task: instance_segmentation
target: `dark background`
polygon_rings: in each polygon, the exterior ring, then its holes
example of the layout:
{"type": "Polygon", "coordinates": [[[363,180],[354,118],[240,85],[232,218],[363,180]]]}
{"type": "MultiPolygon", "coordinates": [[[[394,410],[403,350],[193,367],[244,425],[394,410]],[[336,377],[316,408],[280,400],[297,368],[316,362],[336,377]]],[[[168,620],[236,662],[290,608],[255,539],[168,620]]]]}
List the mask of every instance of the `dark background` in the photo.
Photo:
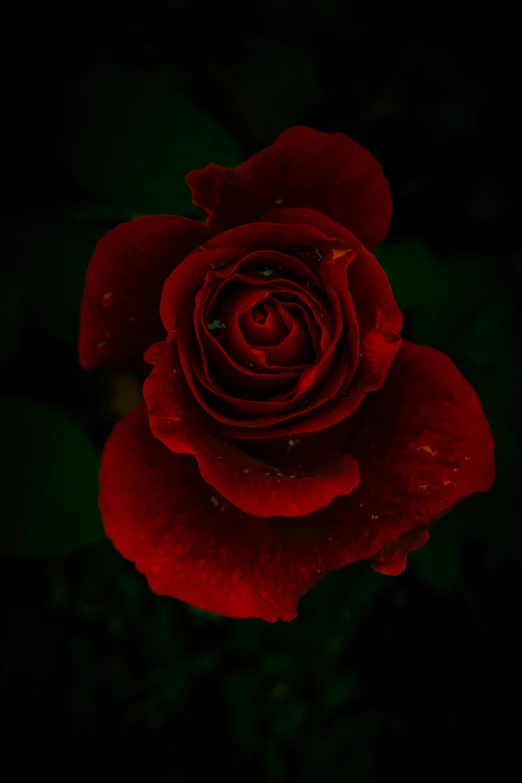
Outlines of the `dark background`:
{"type": "Polygon", "coordinates": [[[346,3],[250,2],[243,7],[177,1],[114,8],[109,4],[10,10],[5,20],[4,64],[4,267],[1,274],[0,341],[3,447],[8,466],[2,471],[2,698],[4,754],[60,779],[110,771],[162,781],[192,781],[211,776],[256,781],[380,781],[485,774],[490,762],[497,780],[512,772],[519,695],[518,655],[520,561],[519,510],[522,261],[516,203],[519,187],[515,24],[497,4],[481,17],[465,6],[385,7],[346,3]],[[302,599],[298,619],[288,624],[223,619],[149,592],[144,579],[104,541],[96,503],[98,458],[113,423],[136,403],[140,389],[132,376],[78,368],[75,342],[84,273],[95,242],[113,225],[141,214],[167,212],[195,216],[183,174],[210,161],[231,166],[269,143],[285,128],[299,123],[348,134],[373,151],[390,181],[395,209],[390,237],[377,251],[405,314],[405,337],[446,351],[479,393],[497,442],[497,479],[490,493],[473,497],[435,526],[430,544],[412,555],[405,574],[395,579],[377,575],[364,562],[329,576],[302,599]]]}

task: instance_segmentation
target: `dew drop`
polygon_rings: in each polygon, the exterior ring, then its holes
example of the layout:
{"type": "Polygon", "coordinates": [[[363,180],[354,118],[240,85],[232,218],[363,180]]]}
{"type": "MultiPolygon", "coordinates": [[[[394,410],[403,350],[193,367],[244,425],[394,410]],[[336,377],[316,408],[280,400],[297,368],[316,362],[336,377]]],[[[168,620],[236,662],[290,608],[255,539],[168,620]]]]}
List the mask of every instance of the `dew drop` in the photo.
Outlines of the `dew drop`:
{"type": "Polygon", "coordinates": [[[423,490],[427,489],[428,484],[422,484],[424,485],[419,485],[419,489],[423,490]]]}
{"type": "Polygon", "coordinates": [[[101,299],[100,304],[103,308],[107,308],[113,305],[113,292],[109,291],[104,294],[103,295],[101,299]]]}
{"type": "Polygon", "coordinates": [[[423,451],[427,453],[432,456],[436,456],[438,452],[434,449],[432,449],[429,445],[425,445],[417,448],[417,451],[423,451]]]}
{"type": "Polygon", "coordinates": [[[372,514],[371,517],[371,519],[378,519],[378,515],[374,514],[376,515],[372,514]]]}
{"type": "Polygon", "coordinates": [[[218,319],[214,319],[212,322],[207,324],[207,328],[211,331],[226,329],[226,325],[218,319]]]}

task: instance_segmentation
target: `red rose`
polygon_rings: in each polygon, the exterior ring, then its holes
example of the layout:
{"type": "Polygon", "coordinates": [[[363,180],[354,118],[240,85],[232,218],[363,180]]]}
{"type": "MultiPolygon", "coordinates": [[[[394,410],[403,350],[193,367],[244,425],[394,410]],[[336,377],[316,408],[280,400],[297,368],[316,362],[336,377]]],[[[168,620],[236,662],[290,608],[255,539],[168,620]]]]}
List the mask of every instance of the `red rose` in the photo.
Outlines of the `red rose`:
{"type": "Polygon", "coordinates": [[[98,243],[87,273],[81,319],[80,358],[83,368],[102,366],[139,367],[144,360],[153,366],[143,388],[146,402],[116,424],[102,457],[100,505],[106,531],[120,552],[146,575],[152,590],[230,617],[295,618],[298,599],[327,572],[364,558],[377,570],[394,576],[405,568],[407,552],[426,544],[429,525],[470,494],[490,488],[494,476],[493,439],[476,394],[449,359],[438,351],[400,340],[402,317],[382,268],[371,252],[388,232],[392,207],[387,181],[372,154],[342,134],[323,134],[303,126],[285,131],[273,144],[233,170],[212,164],[187,176],[195,204],[207,212],[205,224],[176,216],[148,216],[116,227],[98,243]]]}

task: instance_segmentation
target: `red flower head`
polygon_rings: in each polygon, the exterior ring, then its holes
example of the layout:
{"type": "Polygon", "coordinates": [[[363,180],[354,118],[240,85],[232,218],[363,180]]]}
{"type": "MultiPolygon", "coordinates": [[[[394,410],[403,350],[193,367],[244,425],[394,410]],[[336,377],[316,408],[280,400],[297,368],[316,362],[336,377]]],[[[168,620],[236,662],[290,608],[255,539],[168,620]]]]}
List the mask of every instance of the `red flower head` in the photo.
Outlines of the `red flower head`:
{"type": "Polygon", "coordinates": [[[273,145],[232,170],[212,164],[187,176],[195,204],[207,212],[205,224],[176,216],[147,216],[116,227],[98,243],[87,273],[81,319],[80,360],[83,367],[153,365],[144,387],[145,403],[116,424],[102,457],[100,505],[106,531],[120,552],[146,575],[152,590],[230,617],[295,618],[298,598],[326,573],[358,560],[368,559],[376,570],[395,576],[405,569],[407,552],[427,543],[429,525],[470,494],[489,489],[494,477],[493,439],[476,393],[444,354],[400,340],[402,317],[384,272],[371,251],[387,236],[392,210],[388,184],[376,159],[366,150],[342,134],[323,134],[303,126],[286,130],[273,145]]]}

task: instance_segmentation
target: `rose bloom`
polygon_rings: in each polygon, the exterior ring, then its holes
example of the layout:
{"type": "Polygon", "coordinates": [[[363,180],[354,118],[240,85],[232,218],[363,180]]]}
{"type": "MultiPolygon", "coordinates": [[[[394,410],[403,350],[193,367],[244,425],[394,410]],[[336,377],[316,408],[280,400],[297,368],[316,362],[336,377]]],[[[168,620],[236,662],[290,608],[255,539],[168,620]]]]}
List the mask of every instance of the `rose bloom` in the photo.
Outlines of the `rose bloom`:
{"type": "Polygon", "coordinates": [[[494,475],[493,439],[477,395],[448,357],[438,351],[401,340],[402,317],[385,273],[372,253],[388,232],[392,210],[388,181],[371,153],[341,133],[324,134],[304,126],[286,130],[272,145],[233,169],[211,164],[186,176],[195,204],[207,213],[205,223],[170,215],[142,217],[114,228],[97,244],[86,275],[78,353],[83,368],[112,367],[140,370],[149,365],[142,404],[116,424],[104,449],[100,472],[100,507],[106,533],[122,555],[147,577],[151,590],[233,618],[294,619],[299,598],[328,572],[364,559],[382,574],[397,575],[405,569],[407,553],[427,543],[429,526],[467,496],[490,489],[494,475]]]}

